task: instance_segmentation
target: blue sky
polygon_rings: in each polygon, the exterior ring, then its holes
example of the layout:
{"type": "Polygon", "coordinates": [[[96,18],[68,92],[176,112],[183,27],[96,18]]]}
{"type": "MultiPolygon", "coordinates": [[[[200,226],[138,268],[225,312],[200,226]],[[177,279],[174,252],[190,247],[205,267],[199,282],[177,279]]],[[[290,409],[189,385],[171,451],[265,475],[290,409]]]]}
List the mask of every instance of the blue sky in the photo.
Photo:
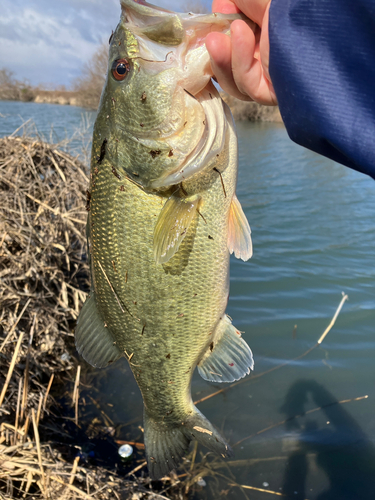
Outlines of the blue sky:
{"type": "MultiPolygon", "coordinates": [[[[27,79],[32,85],[45,84],[57,85],[62,84],[68,86],[80,74],[84,63],[88,61],[102,41],[107,41],[111,33],[115,29],[120,17],[120,0],[1,0],[0,23],[0,69],[5,67],[14,73],[15,78],[22,80],[27,79]]],[[[173,10],[184,10],[183,6],[190,3],[185,0],[155,0],[154,4],[173,10]]],[[[211,4],[210,0],[201,0],[208,8],[211,4]]]]}

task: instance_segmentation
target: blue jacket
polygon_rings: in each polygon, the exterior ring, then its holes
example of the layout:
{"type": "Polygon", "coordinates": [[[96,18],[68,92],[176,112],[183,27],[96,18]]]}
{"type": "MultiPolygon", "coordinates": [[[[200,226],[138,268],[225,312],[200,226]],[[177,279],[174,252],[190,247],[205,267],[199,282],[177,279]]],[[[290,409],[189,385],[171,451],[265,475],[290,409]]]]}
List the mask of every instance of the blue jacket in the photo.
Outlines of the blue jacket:
{"type": "Polygon", "coordinates": [[[345,165],[371,176],[375,179],[375,0],[272,0],[270,11],[270,74],[279,103],[281,113],[289,135],[293,141],[345,165]]]}

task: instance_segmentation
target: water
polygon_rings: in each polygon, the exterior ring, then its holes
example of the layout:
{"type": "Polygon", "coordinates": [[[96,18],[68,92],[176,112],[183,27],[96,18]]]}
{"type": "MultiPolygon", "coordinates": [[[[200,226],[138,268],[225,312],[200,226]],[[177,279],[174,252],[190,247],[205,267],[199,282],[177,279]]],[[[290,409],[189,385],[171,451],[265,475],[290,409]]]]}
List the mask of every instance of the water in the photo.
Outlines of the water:
{"type": "Polygon", "coordinates": [[[47,141],[53,143],[58,143],[63,142],[62,148],[73,154],[81,153],[84,158],[90,148],[92,133],[92,127],[96,116],[96,112],[73,106],[64,106],[52,104],[41,104],[30,102],[0,101],[0,137],[11,134],[18,129],[17,135],[21,135],[25,133],[37,134],[47,141]]]}
{"type": "MultiPolygon", "coordinates": [[[[215,470],[229,477],[232,472],[231,482],[285,494],[284,498],[319,500],[355,500],[372,498],[375,490],[375,419],[374,415],[375,347],[375,220],[375,182],[369,178],[323,158],[292,143],[282,125],[238,123],[240,154],[238,195],[252,228],[254,255],[250,262],[231,260],[231,293],[227,311],[253,350],[256,371],[242,383],[199,404],[199,408],[225,435],[233,446],[239,466],[215,470]],[[301,355],[314,345],[331,320],[342,297],[342,292],[349,294],[335,325],[321,345],[300,359],[262,376],[264,372],[301,355]]],[[[102,372],[89,371],[101,404],[120,431],[122,439],[143,440],[138,426],[142,425],[142,399],[124,359],[102,372]]],[[[14,118],[0,119],[0,134],[10,134],[18,125],[16,116],[30,117],[48,133],[51,123],[58,134],[71,134],[80,123],[82,112],[79,108],[19,103],[0,103],[0,112],[4,114],[17,107],[14,118]]],[[[195,373],[192,389],[194,400],[199,400],[222,387],[205,382],[195,373]]],[[[216,480],[205,476],[206,485],[197,490],[195,498],[217,499],[211,492],[216,480]]],[[[223,479],[222,488],[230,499],[236,499],[244,494],[236,487],[229,488],[223,479]]],[[[257,490],[246,490],[249,498],[259,500],[272,496],[257,490]]]]}

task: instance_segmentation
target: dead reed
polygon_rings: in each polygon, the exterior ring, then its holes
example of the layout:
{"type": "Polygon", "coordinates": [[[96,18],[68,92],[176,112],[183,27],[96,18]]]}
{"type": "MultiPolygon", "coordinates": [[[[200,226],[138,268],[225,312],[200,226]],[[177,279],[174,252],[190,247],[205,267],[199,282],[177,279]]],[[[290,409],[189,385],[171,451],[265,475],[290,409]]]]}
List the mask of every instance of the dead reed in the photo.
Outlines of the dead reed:
{"type": "MultiPolygon", "coordinates": [[[[0,139],[0,186],[1,200],[0,227],[0,277],[2,285],[0,291],[0,360],[0,372],[3,376],[6,365],[3,361],[8,359],[19,336],[23,333],[25,338],[19,347],[19,356],[33,374],[31,381],[25,380],[23,392],[28,390],[29,382],[33,388],[41,373],[49,379],[53,372],[71,367],[68,352],[73,340],[72,328],[77,317],[88,287],[88,269],[85,259],[85,192],[88,181],[85,166],[76,159],[49,144],[27,137],[8,137],[0,139]]],[[[16,407],[17,389],[10,384],[1,411],[10,411],[16,407]]],[[[39,398],[22,398],[22,416],[25,412],[26,399],[30,407],[37,409],[39,398]]]]}

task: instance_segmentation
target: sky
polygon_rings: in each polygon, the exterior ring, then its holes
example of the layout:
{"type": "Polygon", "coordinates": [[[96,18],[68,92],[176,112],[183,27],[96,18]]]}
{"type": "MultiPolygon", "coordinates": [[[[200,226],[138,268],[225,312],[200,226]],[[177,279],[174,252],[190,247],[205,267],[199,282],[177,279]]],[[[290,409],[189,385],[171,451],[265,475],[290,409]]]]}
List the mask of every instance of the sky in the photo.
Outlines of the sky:
{"type": "MultiPolygon", "coordinates": [[[[42,84],[46,86],[70,85],[81,74],[84,64],[89,61],[101,43],[108,40],[112,30],[114,30],[120,18],[120,0],[1,0],[0,23],[0,69],[6,68],[13,72],[13,76],[19,80],[28,80],[31,85],[42,84]]],[[[155,4],[171,10],[184,10],[183,6],[190,3],[185,0],[154,0],[155,4]]],[[[210,8],[211,0],[201,0],[203,4],[210,8]]]]}

